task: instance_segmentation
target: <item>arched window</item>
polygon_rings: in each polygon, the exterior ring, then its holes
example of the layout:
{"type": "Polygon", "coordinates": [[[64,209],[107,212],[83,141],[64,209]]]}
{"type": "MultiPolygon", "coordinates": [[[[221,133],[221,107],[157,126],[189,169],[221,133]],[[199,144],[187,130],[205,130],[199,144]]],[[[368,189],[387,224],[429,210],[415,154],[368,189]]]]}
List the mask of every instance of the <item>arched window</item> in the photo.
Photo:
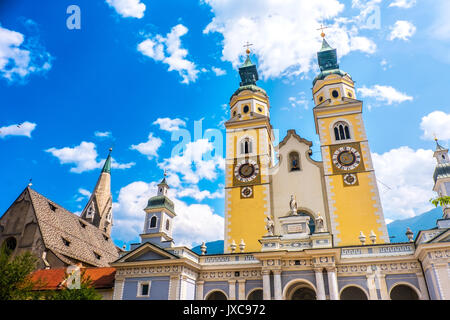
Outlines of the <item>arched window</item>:
{"type": "Polygon", "coordinates": [[[296,152],[291,152],[289,155],[289,172],[296,171],[300,171],[299,154],[296,152]]]}
{"type": "Polygon", "coordinates": [[[150,224],[149,228],[155,228],[156,226],[157,221],[157,217],[155,216],[153,216],[150,220],[150,224]]]}
{"type": "Polygon", "coordinates": [[[208,294],[208,295],[205,300],[227,300],[227,298],[225,294],[220,291],[213,291],[212,293],[208,294]]]}
{"type": "Polygon", "coordinates": [[[338,121],[334,126],[335,141],[347,140],[351,138],[350,136],[350,132],[349,127],[347,123],[342,121],[338,121]]]}
{"type": "Polygon", "coordinates": [[[168,220],[166,220],[166,230],[169,230],[170,226],[170,221],[168,220]]]}
{"type": "Polygon", "coordinates": [[[361,289],[355,286],[348,286],[341,292],[340,296],[340,300],[368,300],[366,293],[361,289]]]}
{"type": "Polygon", "coordinates": [[[419,300],[418,294],[417,294],[415,290],[410,287],[410,286],[402,284],[398,284],[400,285],[397,285],[391,290],[390,295],[391,300],[419,300]]]}
{"type": "Polygon", "coordinates": [[[263,290],[261,289],[255,289],[249,294],[247,300],[263,300],[263,290]]]}
{"type": "Polygon", "coordinates": [[[252,141],[248,138],[246,138],[242,140],[240,148],[241,148],[241,154],[248,154],[252,153],[252,141]]]}

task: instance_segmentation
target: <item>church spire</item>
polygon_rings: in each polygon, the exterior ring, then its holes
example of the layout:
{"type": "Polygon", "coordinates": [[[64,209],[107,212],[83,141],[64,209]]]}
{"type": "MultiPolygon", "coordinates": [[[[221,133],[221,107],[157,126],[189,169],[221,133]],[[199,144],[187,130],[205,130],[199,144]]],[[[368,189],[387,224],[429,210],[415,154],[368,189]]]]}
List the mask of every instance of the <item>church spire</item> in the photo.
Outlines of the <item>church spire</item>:
{"type": "Polygon", "coordinates": [[[80,217],[89,222],[104,232],[109,236],[111,231],[112,223],[112,206],[111,183],[111,168],[112,160],[111,156],[112,148],[111,148],[103,166],[100,176],[88,202],[80,217]]]}
{"type": "Polygon", "coordinates": [[[243,65],[239,68],[239,72],[241,79],[241,81],[240,86],[255,85],[259,78],[256,66],[251,60],[250,58],[250,54],[251,52],[249,48],[252,44],[249,44],[247,41],[247,44],[243,46],[248,48],[246,50],[247,57],[243,65]]]}

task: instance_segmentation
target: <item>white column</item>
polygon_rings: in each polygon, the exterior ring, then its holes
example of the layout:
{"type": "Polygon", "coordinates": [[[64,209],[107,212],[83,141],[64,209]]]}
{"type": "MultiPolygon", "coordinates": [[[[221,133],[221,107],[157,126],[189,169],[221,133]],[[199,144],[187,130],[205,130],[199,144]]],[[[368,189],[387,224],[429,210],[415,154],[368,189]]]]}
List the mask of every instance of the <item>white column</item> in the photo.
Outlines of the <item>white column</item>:
{"type": "Polygon", "coordinates": [[[366,275],[367,281],[367,286],[369,290],[369,300],[378,300],[375,283],[375,275],[373,274],[368,274],[366,275]]]}
{"type": "Polygon", "coordinates": [[[229,285],[229,293],[228,291],[229,296],[229,300],[236,300],[236,280],[230,280],[228,281],[229,285]]]}
{"type": "Polygon", "coordinates": [[[327,268],[328,278],[329,287],[330,295],[330,300],[339,300],[338,287],[337,283],[336,268],[332,267],[334,268],[327,268]]]}
{"type": "Polygon", "coordinates": [[[113,296],[113,300],[122,300],[123,294],[124,281],[123,279],[119,280],[117,279],[115,280],[113,296]]]}
{"type": "Polygon", "coordinates": [[[314,268],[315,274],[316,283],[317,291],[317,299],[320,300],[324,300],[326,299],[325,294],[324,282],[322,269],[320,268],[316,268],[315,270],[314,268]]]}
{"type": "Polygon", "coordinates": [[[419,286],[421,292],[421,296],[420,299],[423,300],[429,300],[428,289],[423,275],[421,272],[417,274],[417,275],[419,286]]]}
{"type": "Polygon", "coordinates": [[[273,270],[274,276],[274,299],[277,300],[282,300],[282,294],[281,275],[281,270],[275,270],[274,272],[273,270]]]}
{"type": "Polygon", "coordinates": [[[196,286],[196,300],[203,300],[203,295],[204,281],[197,281],[196,286]]]}
{"type": "Polygon", "coordinates": [[[381,300],[389,300],[390,298],[388,294],[387,287],[385,279],[385,274],[382,274],[378,273],[375,275],[376,287],[376,288],[380,290],[381,300]]]}
{"type": "Polygon", "coordinates": [[[268,270],[264,270],[262,271],[263,283],[263,299],[266,300],[271,300],[270,281],[270,271],[268,270]]]}
{"type": "Polygon", "coordinates": [[[244,279],[239,279],[238,282],[238,299],[241,300],[246,300],[245,291],[245,286],[246,280],[244,279]]]}
{"type": "Polygon", "coordinates": [[[169,292],[169,300],[180,300],[179,289],[180,276],[172,276],[170,277],[169,292]]]}

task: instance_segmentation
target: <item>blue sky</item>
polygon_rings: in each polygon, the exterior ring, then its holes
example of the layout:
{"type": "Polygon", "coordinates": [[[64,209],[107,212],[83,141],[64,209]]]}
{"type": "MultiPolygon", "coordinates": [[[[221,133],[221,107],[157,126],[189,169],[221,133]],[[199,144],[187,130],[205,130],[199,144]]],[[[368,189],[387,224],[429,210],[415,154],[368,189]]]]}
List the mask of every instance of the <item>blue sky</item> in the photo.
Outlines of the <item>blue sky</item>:
{"type": "Polygon", "coordinates": [[[0,212],[4,212],[26,186],[31,178],[36,190],[73,212],[80,212],[86,203],[110,147],[114,147],[112,179],[115,224],[112,235],[118,245],[137,241],[143,222],[145,201],[155,193],[154,186],[162,177],[163,168],[167,168],[178,215],[174,232],[179,245],[214,240],[223,236],[223,160],[219,149],[210,159],[205,157],[213,145],[194,133],[194,121],[201,121],[203,131],[214,129],[224,133],[223,122],[229,115],[226,103],[239,84],[237,68],[244,58],[243,43],[252,42],[252,59],[257,63],[261,80],[257,83],[269,93],[271,107],[271,122],[282,138],[291,127],[303,137],[313,142],[314,159],[320,160],[319,145],[313,122],[311,86],[317,71],[315,52],[320,49],[320,23],[325,23],[328,42],[338,50],[341,69],[351,74],[358,88],[357,98],[364,101],[364,117],[387,221],[418,215],[431,208],[432,186],[434,134],[447,146],[450,139],[450,106],[444,95],[450,89],[444,75],[450,71],[450,5],[444,0],[429,1],[419,0],[355,0],[285,1],[282,5],[266,0],[231,1],[88,0],[62,1],[3,0],[0,4],[0,151],[0,212]],[[189,131],[192,142],[181,157],[171,154],[178,142],[170,139],[177,129],[189,131]],[[66,22],[70,15],[65,12],[73,3],[81,9],[81,29],[68,29],[66,22]]]}

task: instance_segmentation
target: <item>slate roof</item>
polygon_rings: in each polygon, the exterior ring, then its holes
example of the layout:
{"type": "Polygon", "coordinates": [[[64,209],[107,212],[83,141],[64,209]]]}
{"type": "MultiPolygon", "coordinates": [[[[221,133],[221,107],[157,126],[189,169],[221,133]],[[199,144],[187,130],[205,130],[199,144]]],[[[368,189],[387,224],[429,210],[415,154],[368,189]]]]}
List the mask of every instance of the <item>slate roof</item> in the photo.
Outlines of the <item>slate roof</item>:
{"type": "Polygon", "coordinates": [[[72,259],[77,260],[89,265],[100,267],[105,267],[115,260],[119,257],[118,249],[114,244],[111,238],[94,226],[45,197],[29,187],[27,189],[29,193],[45,246],[66,263],[70,263],[72,259]]]}
{"type": "MultiPolygon", "coordinates": [[[[40,290],[58,290],[63,288],[63,282],[67,276],[66,272],[66,268],[56,268],[54,269],[44,269],[38,270],[32,273],[31,280],[34,282],[41,281],[35,289],[40,290]]],[[[111,267],[101,267],[97,268],[80,268],[81,273],[85,272],[85,276],[90,278],[92,281],[92,286],[96,289],[104,289],[113,288],[114,285],[116,269],[111,267]]]]}

